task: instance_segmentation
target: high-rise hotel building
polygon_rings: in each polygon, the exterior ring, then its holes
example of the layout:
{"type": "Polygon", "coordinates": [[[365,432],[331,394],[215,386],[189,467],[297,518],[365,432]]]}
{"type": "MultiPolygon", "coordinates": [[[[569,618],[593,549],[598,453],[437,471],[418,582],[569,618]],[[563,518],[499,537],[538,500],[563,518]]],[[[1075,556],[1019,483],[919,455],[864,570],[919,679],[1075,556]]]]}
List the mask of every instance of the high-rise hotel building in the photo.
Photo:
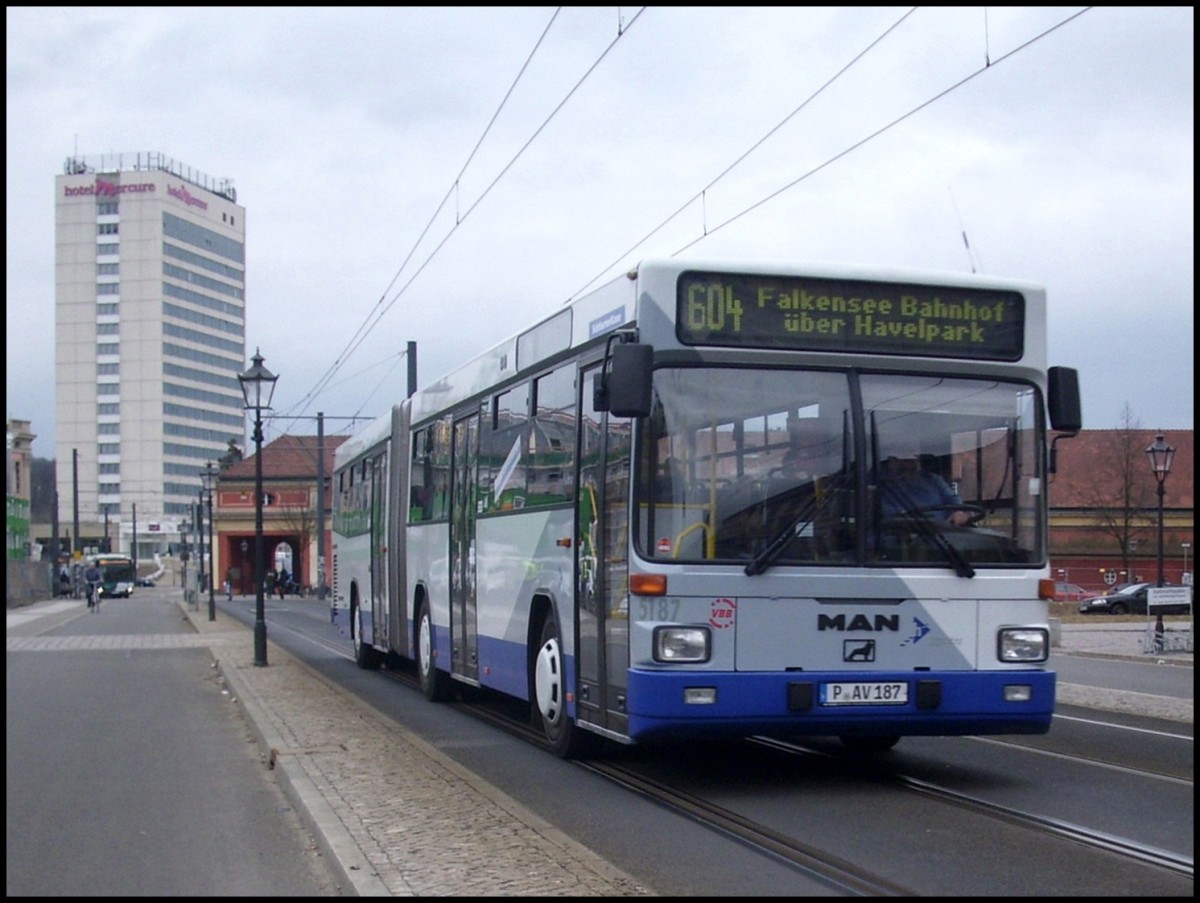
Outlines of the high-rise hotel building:
{"type": "Polygon", "coordinates": [[[230,440],[244,449],[245,417],[237,375],[245,369],[245,213],[227,180],[216,180],[160,153],[67,158],[64,174],[56,177],[56,261],[55,326],[57,494],[60,535],[90,545],[105,536],[112,551],[132,554],[136,535],[137,558],[148,558],[180,540],[180,525],[190,523],[199,497],[199,471],[228,453],[230,440]]]}

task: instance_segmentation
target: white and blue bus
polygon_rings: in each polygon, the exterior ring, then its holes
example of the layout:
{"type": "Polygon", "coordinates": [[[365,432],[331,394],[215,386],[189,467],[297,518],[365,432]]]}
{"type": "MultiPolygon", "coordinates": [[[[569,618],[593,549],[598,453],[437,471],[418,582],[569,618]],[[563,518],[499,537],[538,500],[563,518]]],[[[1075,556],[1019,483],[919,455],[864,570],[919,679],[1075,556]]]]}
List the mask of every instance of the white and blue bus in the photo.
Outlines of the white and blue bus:
{"type": "Polygon", "coordinates": [[[1046,558],[1051,429],[1068,436],[1081,428],[1077,373],[1047,366],[1045,290],[1034,284],[972,275],[853,268],[654,260],[570,304],[404,399],[336,452],[332,617],[366,669],[396,657],[414,661],[426,696],[445,700],[460,686],[486,687],[528,701],[558,756],[584,755],[599,736],[620,742],[738,736],[836,736],[854,750],[886,750],[904,735],[1034,734],[1048,731],[1055,703],[1047,606],[1055,591],[1046,558]]]}

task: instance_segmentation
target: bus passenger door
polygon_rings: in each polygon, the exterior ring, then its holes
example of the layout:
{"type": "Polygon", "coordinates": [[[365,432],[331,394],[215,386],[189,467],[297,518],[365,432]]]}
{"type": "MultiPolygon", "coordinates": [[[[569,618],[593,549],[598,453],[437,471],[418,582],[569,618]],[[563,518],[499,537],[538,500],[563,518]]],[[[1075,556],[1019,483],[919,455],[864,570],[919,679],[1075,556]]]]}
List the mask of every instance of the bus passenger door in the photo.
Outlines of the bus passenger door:
{"type": "Polygon", "coordinates": [[[456,421],[453,428],[453,463],[450,518],[450,609],[452,648],[451,672],[473,679],[478,678],[476,586],[476,479],[478,455],[478,413],[456,421]]]}
{"type": "Polygon", "coordinates": [[[622,733],[627,729],[627,671],[629,664],[628,618],[628,502],[631,450],[631,420],[611,417],[594,409],[594,383],[601,371],[599,364],[580,373],[579,470],[576,505],[576,592],[578,619],[576,636],[577,720],[622,733]]]}
{"type": "Polygon", "coordinates": [[[383,454],[371,460],[370,488],[371,512],[370,526],[371,532],[370,559],[370,605],[372,616],[372,644],[379,648],[389,648],[387,608],[387,588],[385,580],[388,558],[391,553],[388,543],[387,514],[390,506],[386,497],[387,477],[387,455],[383,454]]]}

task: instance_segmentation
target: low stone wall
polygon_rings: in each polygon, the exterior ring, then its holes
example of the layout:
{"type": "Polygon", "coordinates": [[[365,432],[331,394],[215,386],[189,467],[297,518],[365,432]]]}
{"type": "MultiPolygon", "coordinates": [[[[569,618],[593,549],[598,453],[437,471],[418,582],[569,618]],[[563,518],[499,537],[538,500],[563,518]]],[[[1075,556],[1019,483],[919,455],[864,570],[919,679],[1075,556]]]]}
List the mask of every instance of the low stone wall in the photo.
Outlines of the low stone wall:
{"type": "Polygon", "coordinates": [[[15,608],[52,598],[54,581],[52,562],[9,560],[6,563],[6,608],[15,608]]]}

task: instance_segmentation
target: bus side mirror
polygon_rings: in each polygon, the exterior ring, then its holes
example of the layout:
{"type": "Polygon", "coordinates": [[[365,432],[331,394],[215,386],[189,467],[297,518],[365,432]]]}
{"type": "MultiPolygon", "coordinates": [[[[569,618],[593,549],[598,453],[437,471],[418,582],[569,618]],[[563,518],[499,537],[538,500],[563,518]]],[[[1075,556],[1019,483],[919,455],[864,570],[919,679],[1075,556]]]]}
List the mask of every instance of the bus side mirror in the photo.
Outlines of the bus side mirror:
{"type": "Polygon", "coordinates": [[[1077,370],[1073,368],[1061,367],[1050,367],[1048,373],[1048,410],[1051,427],[1057,431],[1072,433],[1077,433],[1082,427],[1081,405],[1077,370]]]}
{"type": "Polygon", "coordinates": [[[634,342],[617,344],[612,348],[611,365],[596,384],[593,402],[596,411],[606,410],[616,416],[625,417],[648,416],[652,407],[652,383],[653,347],[634,342]]]}

